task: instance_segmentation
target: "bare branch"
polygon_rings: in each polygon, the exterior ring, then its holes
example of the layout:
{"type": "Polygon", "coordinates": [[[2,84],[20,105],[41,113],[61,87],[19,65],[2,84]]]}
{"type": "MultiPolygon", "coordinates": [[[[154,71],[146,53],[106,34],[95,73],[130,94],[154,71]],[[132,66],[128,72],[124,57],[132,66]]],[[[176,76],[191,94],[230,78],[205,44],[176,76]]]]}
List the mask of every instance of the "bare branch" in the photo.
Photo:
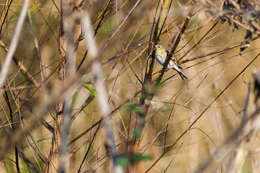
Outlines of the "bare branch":
{"type": "MultiPolygon", "coordinates": [[[[62,5],[64,13],[63,28],[64,28],[65,40],[65,45],[67,45],[67,49],[65,50],[66,54],[65,53],[66,58],[65,77],[65,81],[72,76],[74,76],[76,70],[75,67],[75,46],[73,38],[75,23],[75,16],[70,9],[70,6],[68,1],[62,1],[62,5]]],[[[61,145],[59,151],[59,165],[58,172],[60,173],[64,173],[69,171],[69,154],[68,150],[69,140],[69,135],[71,124],[71,110],[72,102],[73,90],[70,90],[65,96],[63,108],[63,120],[61,130],[61,145]]]]}
{"type": "Polygon", "coordinates": [[[27,8],[28,10],[30,0],[25,0],[19,17],[18,20],[18,22],[14,32],[14,35],[11,42],[9,50],[6,56],[4,64],[3,63],[2,69],[0,75],[0,88],[2,88],[4,84],[11,62],[13,56],[17,46],[22,29],[23,25],[26,16],[27,8]]]}
{"type": "Polygon", "coordinates": [[[110,120],[110,111],[107,92],[105,86],[102,69],[101,64],[97,59],[98,55],[98,49],[94,38],[94,34],[90,20],[89,16],[87,12],[84,12],[81,19],[82,25],[83,25],[84,37],[85,38],[87,47],[88,47],[89,53],[90,58],[94,61],[92,65],[92,71],[94,76],[95,84],[97,92],[97,97],[101,111],[101,112],[103,119],[104,126],[107,137],[108,145],[110,147],[111,151],[111,156],[113,161],[114,167],[114,171],[115,173],[119,173],[123,172],[123,169],[119,166],[115,166],[116,158],[118,155],[113,132],[112,124],[110,120]]]}

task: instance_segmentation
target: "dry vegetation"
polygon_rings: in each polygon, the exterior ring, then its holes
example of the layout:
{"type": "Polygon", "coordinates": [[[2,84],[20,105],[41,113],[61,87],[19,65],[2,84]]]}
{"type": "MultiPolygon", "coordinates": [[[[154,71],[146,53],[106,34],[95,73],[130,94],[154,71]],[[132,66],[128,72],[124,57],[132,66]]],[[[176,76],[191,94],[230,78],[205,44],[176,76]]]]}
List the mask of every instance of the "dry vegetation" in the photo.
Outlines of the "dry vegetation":
{"type": "MultiPolygon", "coordinates": [[[[178,0],[47,0],[1,0],[0,5],[0,59],[1,68],[0,79],[0,112],[1,127],[0,132],[0,172],[117,172],[151,172],[155,173],[170,172],[190,173],[194,172],[239,173],[255,173],[260,171],[260,158],[259,113],[258,100],[253,94],[260,95],[256,86],[260,86],[253,78],[252,71],[260,65],[259,37],[260,31],[260,2],[256,0],[178,0]],[[188,79],[183,81],[174,70],[168,70],[155,60],[154,46],[159,43],[169,50],[166,63],[170,60],[171,54],[175,57],[188,79]]],[[[255,78],[260,78],[257,72],[255,78]]]]}

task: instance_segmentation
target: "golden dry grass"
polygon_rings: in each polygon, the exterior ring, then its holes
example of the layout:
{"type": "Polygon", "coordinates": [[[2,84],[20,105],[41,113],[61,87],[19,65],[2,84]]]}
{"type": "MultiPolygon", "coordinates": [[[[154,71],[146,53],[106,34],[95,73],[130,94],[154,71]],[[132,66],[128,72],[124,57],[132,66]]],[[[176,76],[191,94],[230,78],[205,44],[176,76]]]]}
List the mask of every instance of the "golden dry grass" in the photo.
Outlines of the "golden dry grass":
{"type": "MultiPolygon", "coordinates": [[[[234,138],[227,144],[231,135],[239,129],[248,92],[248,84],[253,82],[252,70],[259,67],[260,61],[258,57],[260,42],[258,38],[259,30],[253,31],[253,39],[250,43],[250,47],[240,52],[241,43],[245,40],[246,29],[251,27],[249,22],[227,16],[241,23],[238,29],[234,29],[234,21],[221,23],[219,18],[221,14],[223,1],[173,1],[168,15],[158,42],[169,50],[173,47],[171,39],[179,34],[186,17],[191,16],[188,25],[173,56],[179,61],[188,80],[183,82],[173,69],[165,72],[162,81],[166,80],[153,94],[152,100],[144,98],[150,104],[145,116],[146,122],[144,127],[140,130],[141,136],[133,145],[133,133],[140,115],[128,110],[125,104],[140,104],[141,92],[145,89],[142,85],[145,77],[145,69],[148,65],[148,47],[151,42],[150,35],[155,16],[158,1],[152,0],[144,0],[134,7],[138,1],[115,0],[103,0],[101,1],[88,1],[82,6],[75,8],[73,12],[85,10],[90,14],[94,30],[98,28],[95,37],[99,51],[98,59],[102,65],[112,118],[113,129],[119,154],[145,153],[152,156],[151,160],[138,162],[125,168],[125,172],[179,172],[184,173],[197,172],[228,172],[255,173],[260,170],[259,139],[259,132],[253,123],[249,120],[240,135],[234,138]],[[206,170],[202,171],[198,169],[217,149],[224,149],[213,157],[206,170]]],[[[58,152],[61,143],[60,134],[62,130],[62,114],[58,104],[63,104],[64,94],[70,86],[74,83],[71,111],[70,116],[76,115],[71,122],[69,139],[74,141],[69,144],[69,172],[112,172],[112,164],[105,148],[107,141],[105,130],[102,123],[94,124],[101,119],[99,103],[91,91],[96,89],[94,83],[91,67],[92,63],[88,55],[82,64],[80,73],[81,81],[76,77],[70,81],[62,78],[61,72],[65,69],[65,59],[62,50],[67,51],[60,34],[60,5],[57,1],[32,1],[29,10],[32,20],[31,25],[28,16],[24,24],[19,43],[14,57],[25,69],[12,62],[5,84],[1,91],[0,103],[1,115],[1,153],[0,172],[33,172],[33,167],[40,172],[56,172],[59,165],[51,155],[51,151],[58,152]],[[43,122],[32,118],[37,115],[42,117],[52,128],[53,132],[46,128],[43,122]],[[38,40],[39,48],[38,53],[34,39],[38,40]],[[20,149],[20,155],[15,149],[20,149]],[[28,126],[29,130],[23,131],[28,126]],[[79,112],[83,104],[84,108],[79,112]],[[87,151],[87,157],[83,159],[87,151]],[[17,135],[19,131],[21,136],[17,135]]],[[[9,47],[23,1],[15,1],[11,2],[10,10],[6,8],[8,1],[0,4],[2,30],[0,32],[0,53],[2,66],[9,47]],[[5,10],[9,13],[4,21],[3,15],[5,10]]],[[[76,69],[83,58],[87,47],[80,36],[81,28],[78,20],[75,24],[74,41],[79,43],[76,49],[76,69]]],[[[258,108],[254,102],[254,94],[251,86],[248,110],[248,117],[258,108]]],[[[162,66],[155,62],[152,78],[154,82],[160,74],[162,66]]],[[[258,1],[251,1],[258,11],[258,1]]],[[[80,1],[70,4],[70,7],[77,6],[80,1]]]]}

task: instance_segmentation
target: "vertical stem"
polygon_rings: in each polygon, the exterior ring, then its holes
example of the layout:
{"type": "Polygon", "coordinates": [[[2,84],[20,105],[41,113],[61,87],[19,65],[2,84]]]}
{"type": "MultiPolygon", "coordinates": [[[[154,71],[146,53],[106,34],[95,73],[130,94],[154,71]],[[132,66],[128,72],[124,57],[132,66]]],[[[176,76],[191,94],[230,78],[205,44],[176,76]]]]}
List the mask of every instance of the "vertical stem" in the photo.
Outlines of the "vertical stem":
{"type": "Polygon", "coordinates": [[[108,146],[111,152],[111,156],[113,163],[113,172],[115,173],[119,173],[123,172],[123,170],[121,166],[119,166],[115,165],[118,154],[115,142],[112,124],[110,118],[110,110],[108,101],[108,97],[104,81],[102,68],[100,62],[97,60],[98,56],[98,51],[96,43],[94,38],[94,34],[93,30],[88,13],[84,12],[82,15],[81,20],[83,26],[84,36],[86,43],[87,47],[88,45],[89,55],[93,62],[94,61],[92,65],[92,71],[97,92],[97,97],[100,109],[101,114],[103,118],[104,128],[106,133],[108,146]]]}
{"type": "Polygon", "coordinates": [[[0,34],[1,34],[3,26],[7,17],[9,10],[13,0],[9,0],[11,1],[7,0],[9,1],[5,3],[5,6],[3,11],[1,15],[0,24],[0,34]]]}
{"type": "MultiPolygon", "coordinates": [[[[68,81],[65,79],[69,78],[74,75],[76,70],[75,67],[75,46],[73,38],[75,22],[75,18],[70,7],[69,0],[62,0],[62,5],[64,16],[62,25],[64,30],[64,39],[66,47],[65,52],[65,57],[66,61],[65,68],[65,77],[64,82],[68,81]]],[[[66,95],[64,100],[62,113],[63,119],[61,126],[61,145],[59,149],[59,167],[58,172],[61,173],[69,172],[69,154],[68,150],[69,140],[69,135],[71,124],[71,110],[72,102],[73,90],[71,89],[66,95]]]]}

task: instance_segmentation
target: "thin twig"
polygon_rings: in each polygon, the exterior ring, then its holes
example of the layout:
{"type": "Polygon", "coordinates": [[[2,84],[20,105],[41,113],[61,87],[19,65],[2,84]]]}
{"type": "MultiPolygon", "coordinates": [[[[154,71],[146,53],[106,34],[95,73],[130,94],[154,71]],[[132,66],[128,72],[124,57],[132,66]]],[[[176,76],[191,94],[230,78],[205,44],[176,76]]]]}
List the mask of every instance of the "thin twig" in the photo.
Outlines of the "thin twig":
{"type": "MultiPolygon", "coordinates": [[[[103,118],[100,118],[100,119],[91,125],[92,126],[88,128],[82,132],[76,137],[71,140],[70,144],[71,144],[75,142],[89,132],[94,128],[99,125],[99,124],[103,122],[103,118]]],[[[134,96],[124,101],[123,103],[118,106],[112,111],[111,111],[109,115],[111,116],[114,115],[115,111],[116,112],[123,106],[127,103],[133,98],[137,96],[141,91],[137,91],[139,92],[136,92],[134,96]]]]}
{"type": "Polygon", "coordinates": [[[22,151],[20,147],[18,147],[18,152],[20,156],[26,164],[27,165],[31,168],[32,172],[36,173],[40,173],[34,165],[25,155],[22,151]]]}
{"type": "MultiPolygon", "coordinates": [[[[10,123],[13,133],[15,133],[15,127],[13,117],[13,113],[10,101],[8,95],[7,91],[4,91],[4,97],[7,104],[9,110],[10,122],[10,123]]],[[[16,143],[15,146],[15,159],[16,171],[19,173],[20,173],[19,159],[18,154],[18,149],[16,143]]]]}
{"type": "Polygon", "coordinates": [[[186,58],[186,54],[187,56],[194,48],[198,46],[207,35],[215,28],[218,23],[218,22],[219,21],[215,22],[209,30],[202,36],[200,40],[189,49],[183,56],[179,58],[177,62],[179,63],[185,56],[186,58]]]}
{"type": "Polygon", "coordinates": [[[46,77],[46,69],[42,68],[44,67],[42,62],[41,53],[41,52],[38,39],[36,34],[35,27],[34,29],[32,18],[31,13],[32,12],[28,11],[28,15],[29,21],[30,24],[32,29],[31,28],[31,32],[34,38],[34,43],[36,50],[36,54],[39,60],[40,64],[39,68],[40,66],[41,77],[42,81],[44,81],[46,77]]]}
{"type": "Polygon", "coordinates": [[[233,78],[219,94],[211,101],[208,105],[198,116],[181,134],[175,141],[174,143],[170,145],[168,150],[162,153],[152,164],[145,172],[146,173],[150,171],[161,159],[167,152],[171,151],[170,148],[173,148],[183,137],[183,136],[187,134],[190,130],[200,119],[204,114],[218,99],[234,82],[239,76],[241,76],[246,69],[260,56],[260,53],[252,59],[237,75],[233,78]]]}
{"type": "Polygon", "coordinates": [[[181,38],[185,31],[187,27],[190,20],[190,17],[187,17],[184,23],[180,32],[177,37],[175,42],[172,47],[168,55],[167,56],[166,60],[159,76],[156,82],[156,84],[159,84],[160,83],[163,76],[171,59],[171,58],[173,55],[176,49],[180,42],[181,38]]]}
{"type": "Polygon", "coordinates": [[[136,2],[126,15],[123,17],[119,24],[112,32],[104,42],[103,46],[101,48],[102,50],[107,47],[107,46],[109,42],[118,32],[124,24],[129,17],[140,3],[142,2],[141,0],[137,0],[136,2]]]}
{"type": "Polygon", "coordinates": [[[82,167],[87,157],[88,153],[89,153],[92,146],[94,142],[94,140],[96,137],[98,130],[99,132],[100,126],[102,124],[99,124],[95,131],[93,136],[88,146],[88,148],[81,162],[80,166],[78,170],[78,173],[80,173],[82,167]]]}
{"type": "Polygon", "coordinates": [[[248,109],[249,101],[251,90],[251,83],[248,84],[248,89],[246,98],[244,107],[243,111],[243,115],[241,121],[241,125],[239,126],[242,126],[245,122],[248,116],[248,109]]]}
{"type": "MultiPolygon", "coordinates": [[[[105,18],[105,16],[109,8],[109,3],[110,5],[111,0],[108,0],[107,4],[105,5],[105,9],[103,11],[101,15],[101,17],[95,29],[94,34],[95,35],[96,35],[101,26],[102,23],[105,18]]],[[[85,60],[87,56],[88,51],[87,49],[84,53],[84,54],[78,66],[77,67],[77,71],[79,70],[85,60]]],[[[79,38],[78,41],[80,41],[79,38]]]]}
{"type": "MultiPolygon", "coordinates": [[[[40,85],[35,79],[33,76],[28,70],[22,62],[18,60],[18,59],[14,54],[13,57],[13,61],[15,64],[16,65],[17,65],[22,72],[32,83],[36,88],[40,87],[40,85]]],[[[1,47],[7,52],[9,52],[9,50],[5,43],[4,42],[0,40],[0,47],[1,47]]]]}
{"type": "Polygon", "coordinates": [[[27,8],[28,10],[30,0],[25,0],[23,4],[23,6],[20,15],[18,19],[18,22],[13,35],[9,50],[6,56],[5,61],[2,67],[0,74],[0,88],[4,87],[3,86],[8,73],[8,71],[10,68],[11,61],[16,49],[19,39],[22,30],[23,24],[26,16],[27,8]]]}
{"type": "Polygon", "coordinates": [[[80,106],[79,110],[72,115],[71,120],[72,121],[74,121],[76,119],[77,115],[78,115],[83,111],[86,106],[87,106],[94,100],[95,96],[91,94],[90,94],[83,104],[80,106]]]}
{"type": "Polygon", "coordinates": [[[202,163],[196,171],[193,172],[196,173],[200,173],[205,171],[210,165],[213,161],[219,162],[220,161],[224,159],[227,154],[236,149],[237,146],[243,141],[248,139],[253,133],[255,129],[255,127],[251,125],[250,124],[250,129],[247,130],[247,132],[244,132],[247,125],[254,121],[259,115],[260,111],[260,108],[256,109],[251,115],[247,117],[243,123],[241,123],[240,127],[234,132],[232,134],[221,146],[217,148],[215,152],[211,154],[209,158],[203,163],[202,163]]]}
{"type": "Polygon", "coordinates": [[[3,26],[8,15],[9,10],[11,5],[13,1],[13,0],[8,1],[10,0],[7,1],[9,2],[5,3],[5,7],[3,11],[2,12],[1,17],[0,30],[0,34],[1,34],[3,26]]]}

